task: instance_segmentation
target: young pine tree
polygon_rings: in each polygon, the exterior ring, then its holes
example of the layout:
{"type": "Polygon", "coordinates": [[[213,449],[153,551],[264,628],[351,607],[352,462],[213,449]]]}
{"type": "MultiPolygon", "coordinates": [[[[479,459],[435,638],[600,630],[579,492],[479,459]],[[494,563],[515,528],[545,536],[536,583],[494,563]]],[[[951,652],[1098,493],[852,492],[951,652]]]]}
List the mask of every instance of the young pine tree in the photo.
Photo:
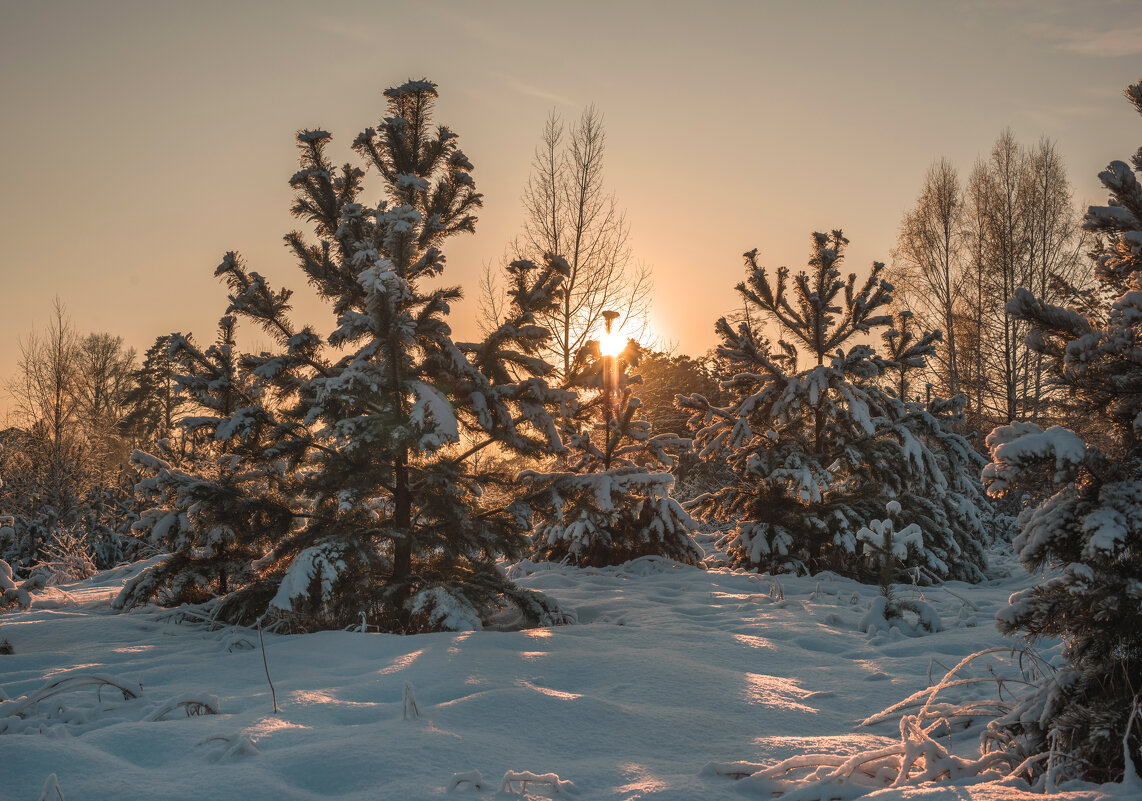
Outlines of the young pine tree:
{"type": "MultiPolygon", "coordinates": [[[[783,267],[772,281],[753,251],[746,254],[747,280],[737,286],[748,313],[735,331],[723,317],[716,327],[724,342],[717,351],[730,376],[722,383],[730,398],[728,405],[715,405],[702,395],[678,396],[680,406],[689,410],[703,458],[726,461],[735,475],[730,483],[696,499],[696,508],[715,519],[736,521],[725,542],[732,564],[757,570],[834,571],[871,579],[874,571],[858,551],[857,532],[882,515],[889,500],[901,504],[900,525],[918,524],[924,535],[922,547],[911,547],[905,565],[921,568],[924,578],[982,578],[982,521],[975,494],[962,474],[975,466],[968,442],[946,430],[922,405],[907,403],[881,387],[892,364],[855,340],[892,321],[882,312],[891,299],[891,286],[881,279],[882,264],[874,264],[869,278],[858,288],[855,273],[843,281],[839,270],[847,241],[840,232],[814,234],[809,270],[793,276],[783,267]],[[789,338],[778,341],[776,351],[756,327],[769,318],[789,338]],[[809,365],[798,370],[801,348],[807,352],[809,365]]],[[[907,367],[917,357],[915,341],[899,354],[907,367]]]]}
{"type": "Polygon", "coordinates": [[[631,339],[619,355],[603,354],[598,341],[591,341],[577,354],[569,379],[570,385],[594,395],[565,426],[564,440],[569,451],[565,471],[550,473],[526,470],[520,476],[530,489],[527,502],[533,515],[535,547],[531,558],[595,567],[619,564],[644,556],[655,555],[690,564],[700,564],[704,554],[691,535],[699,526],[670,495],[674,480],[668,470],[676,464],[677,454],[690,451],[691,442],[672,433],[651,434],[650,423],[640,415],[640,400],[632,392],[639,379],[628,371],[638,363],[639,345],[631,339]]]}
{"type": "MultiPolygon", "coordinates": [[[[335,328],[326,338],[291,322],[288,290],[275,291],[231,253],[216,271],[230,285],[230,312],[252,320],[275,339],[276,351],[240,360],[258,391],[251,404],[212,424],[217,441],[256,436],[259,447],[234,455],[236,474],[260,482],[288,514],[239,508],[231,526],[250,535],[245,582],[222,601],[219,614],[226,619],[279,618],[295,628],[344,627],[361,621],[388,632],[478,628],[508,606],[534,625],[559,622],[561,615],[543,596],[516,588],[494,565],[498,555],[520,556],[526,541],[525,517],[514,504],[490,507],[480,503],[484,487],[510,485],[511,477],[486,471],[495,461],[470,458],[490,445],[532,456],[562,451],[551,408],[571,400],[569,393],[549,389],[542,377],[552,369],[538,354],[549,334],[535,319],[558,302],[567,267],[561,259],[514,263],[509,271],[510,308],[504,320],[479,343],[454,343],[446,317],[461,290],[438,285],[445,264],[441,246],[451,235],[474,230],[481,195],[476,192],[469,163],[449,128],[431,126],[436,84],[420,79],[386,91],[389,111],[379,125],[358,135],[352,147],[382,184],[383,198],[373,206],[363,202],[365,171],[349,164],[337,169],[325,154],[331,135],[314,129],[298,134],[301,168],[293,175],[294,215],[314,226],[315,242],[294,231],[285,238],[306,278],[333,310],[335,328]],[[463,432],[475,444],[464,452],[458,445],[463,432]]],[[[194,509],[230,520],[226,497],[198,502],[194,509]]],[[[195,518],[185,514],[176,520],[202,535],[195,518]]]]}
{"type": "MultiPolygon", "coordinates": [[[[984,475],[990,493],[1000,494],[1046,475],[1060,487],[1055,495],[1021,515],[1015,547],[1028,570],[1049,570],[1047,579],[1016,595],[996,619],[1002,632],[1037,638],[1062,637],[1064,669],[1044,680],[1038,693],[1000,723],[1031,755],[1053,749],[1071,758],[1060,762],[1066,772],[1097,782],[1113,781],[1136,769],[1142,734],[1137,726],[1126,728],[1142,698],[1142,437],[1142,367],[1137,354],[1142,335],[1142,188],[1136,174],[1142,171],[1142,148],[1128,164],[1115,160],[1099,177],[1111,195],[1109,205],[1089,208],[1084,227],[1100,236],[1095,273],[1114,298],[1102,308],[1083,311],[1050,305],[1020,289],[1007,305],[1010,315],[1031,325],[1030,346],[1045,357],[1051,384],[1067,390],[1075,406],[1103,429],[1103,449],[1058,426],[1046,430],[1020,422],[994,429],[987,440],[992,460],[984,475]],[[1131,755],[1129,766],[1122,750],[1125,741],[1131,755]]],[[[1126,96],[1142,113],[1142,84],[1129,86],[1126,96]]]]}
{"type": "Polygon", "coordinates": [[[182,457],[177,465],[139,450],[132,455],[132,466],[143,476],[135,488],[138,499],[149,504],[134,526],[154,549],[171,553],[169,558],[143,571],[125,587],[114,606],[125,608],[165,591],[169,603],[201,602],[248,586],[254,578],[251,562],[261,556],[276,537],[287,531],[292,519],[291,509],[276,493],[276,474],[256,466],[269,442],[265,415],[260,408],[260,391],[255,377],[242,364],[235,339],[236,319],[228,314],[220,320],[216,342],[203,352],[187,337],[175,336],[169,341],[172,360],[182,368],[176,383],[194,403],[196,414],[180,419],[182,434],[196,445],[194,458],[182,457]]]}

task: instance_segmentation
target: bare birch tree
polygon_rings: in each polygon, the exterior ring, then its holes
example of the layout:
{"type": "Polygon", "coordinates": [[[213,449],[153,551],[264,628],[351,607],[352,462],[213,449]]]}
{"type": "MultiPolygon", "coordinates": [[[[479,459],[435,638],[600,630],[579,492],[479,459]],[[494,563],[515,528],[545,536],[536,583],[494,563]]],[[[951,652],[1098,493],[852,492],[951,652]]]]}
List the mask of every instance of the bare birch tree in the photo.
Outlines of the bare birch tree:
{"type": "Polygon", "coordinates": [[[956,316],[964,306],[965,264],[964,197],[956,169],[947,159],[942,159],[930,166],[917,204],[906,213],[902,222],[894,257],[893,281],[899,302],[913,314],[920,330],[942,330],[945,339],[934,355],[930,366],[939,389],[946,397],[961,393],[956,316]]]}
{"type": "MultiPolygon", "coordinates": [[[[541,320],[553,332],[550,353],[560,375],[568,375],[576,353],[598,333],[604,310],[618,311],[622,333],[637,338],[645,332],[651,292],[651,269],[631,264],[629,225],[613,194],[607,191],[604,180],[605,133],[602,115],[594,105],[585,108],[576,124],[567,129],[558,113],[552,112],[547,121],[533,161],[531,175],[523,193],[524,229],[514,247],[517,256],[540,262],[546,253],[562,256],[570,266],[563,300],[558,309],[541,320]]],[[[482,288],[485,321],[494,314],[496,292],[489,273],[482,288]]]]}
{"type": "Polygon", "coordinates": [[[917,203],[904,216],[893,263],[899,305],[912,311],[924,329],[941,329],[946,337],[933,366],[933,382],[943,393],[967,395],[970,424],[983,428],[1017,419],[1042,420],[1057,400],[1044,380],[1042,359],[1026,345],[1027,326],[1006,313],[1006,304],[1018,288],[1026,288],[1049,302],[1064,302],[1066,293],[1090,283],[1090,265],[1082,257],[1082,237],[1066,171],[1054,145],[1044,138],[1033,148],[1022,147],[1009,129],[1000,135],[987,157],[978,161],[962,187],[954,167],[944,159],[930,167],[917,203]]]}
{"type": "Polygon", "coordinates": [[[135,352],[134,348],[125,348],[121,337],[105,333],[93,333],[80,338],[77,345],[74,389],[76,397],[76,414],[88,442],[94,464],[103,473],[114,468],[118,462],[125,461],[126,454],[121,422],[126,413],[125,402],[134,384],[135,352]]]}
{"type": "MultiPolygon", "coordinates": [[[[1026,167],[1029,186],[1028,232],[1029,288],[1033,294],[1050,302],[1059,302],[1061,292],[1073,289],[1085,289],[1091,282],[1090,266],[1082,256],[1085,241],[1064,165],[1053,143],[1045,138],[1029,153],[1026,167]]],[[[1030,419],[1037,421],[1045,414],[1050,400],[1048,388],[1045,384],[1043,355],[1035,352],[1030,367],[1028,410],[1030,419]]]]}
{"type": "Polygon", "coordinates": [[[28,455],[28,471],[35,475],[29,484],[36,487],[37,514],[44,521],[42,526],[29,528],[30,541],[25,546],[26,556],[35,556],[38,548],[37,533],[52,528],[75,512],[83,485],[83,462],[85,446],[78,418],[79,400],[76,391],[79,339],[71,325],[61,301],[57,297],[51,321],[43,333],[33,331],[19,343],[18,375],[8,385],[15,416],[26,432],[28,455]]]}
{"type": "Polygon", "coordinates": [[[1018,287],[1027,286],[1031,280],[1028,219],[1030,208],[1029,183],[1026,172],[1027,155],[1008,128],[997,140],[986,163],[981,198],[987,205],[977,211],[984,219],[983,247],[987,268],[984,276],[986,295],[983,318],[988,335],[981,338],[985,362],[990,364],[992,411],[996,419],[1005,422],[1020,419],[1024,410],[1020,401],[1026,397],[1028,353],[1023,343],[1026,326],[1006,313],[1006,303],[1018,287]]]}

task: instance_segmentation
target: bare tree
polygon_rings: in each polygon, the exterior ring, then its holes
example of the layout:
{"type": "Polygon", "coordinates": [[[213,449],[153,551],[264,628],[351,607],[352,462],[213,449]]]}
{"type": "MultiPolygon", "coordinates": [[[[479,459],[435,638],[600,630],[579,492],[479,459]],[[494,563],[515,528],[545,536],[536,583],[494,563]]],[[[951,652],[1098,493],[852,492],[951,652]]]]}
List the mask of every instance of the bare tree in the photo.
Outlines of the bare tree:
{"type": "Polygon", "coordinates": [[[985,173],[984,245],[988,266],[985,280],[990,290],[984,316],[991,335],[983,338],[982,343],[987,349],[986,359],[991,360],[993,381],[993,410],[1000,421],[1020,420],[1023,410],[1020,400],[1025,399],[1028,382],[1028,352],[1023,344],[1026,326],[1006,313],[1006,303],[1018,287],[1028,286],[1031,281],[1029,216],[1030,198],[1026,153],[1009,129],[1002,133],[992,149],[985,173]]]}
{"type": "Polygon", "coordinates": [[[1026,288],[1051,303],[1062,303],[1091,282],[1090,265],[1082,257],[1083,239],[1064,166],[1052,142],[1043,139],[1033,148],[1022,147],[1009,129],[1000,135],[987,157],[979,160],[962,187],[953,166],[945,159],[932,164],[917,202],[903,217],[892,275],[899,307],[912,311],[923,329],[940,329],[946,337],[933,366],[933,382],[946,394],[964,393],[968,398],[969,422],[980,429],[1017,419],[1039,420],[1058,410],[1058,399],[1044,379],[1042,359],[1026,344],[1027,325],[1007,314],[1006,304],[1018,288],[1026,288]]]}
{"type": "MultiPolygon", "coordinates": [[[[547,253],[563,256],[571,267],[560,309],[542,319],[552,332],[551,354],[561,375],[568,375],[576,353],[597,333],[604,309],[620,312],[622,333],[636,338],[645,332],[651,289],[651,271],[647,266],[631,266],[628,224],[612,193],[607,193],[604,182],[604,159],[606,139],[602,115],[594,105],[586,107],[576,124],[567,132],[560,116],[553,111],[547,122],[533,161],[532,172],[523,195],[525,217],[524,230],[514,246],[518,256],[538,261],[547,253]]],[[[494,306],[487,300],[496,294],[493,286],[484,288],[484,318],[494,306]]]]}
{"type": "Polygon", "coordinates": [[[955,167],[946,159],[941,159],[929,168],[920,196],[915,206],[906,213],[901,225],[892,276],[898,304],[911,311],[920,330],[941,330],[944,336],[943,345],[937,349],[930,364],[938,387],[947,397],[961,393],[956,316],[964,306],[965,266],[964,196],[955,167]]]}
{"type": "Polygon", "coordinates": [[[38,547],[36,530],[51,529],[75,512],[83,485],[85,445],[78,416],[80,401],[76,391],[79,339],[71,326],[61,301],[57,297],[52,318],[43,334],[34,331],[19,343],[18,376],[7,385],[16,417],[24,429],[29,460],[27,470],[33,474],[39,502],[37,512],[44,525],[29,527],[31,541],[26,546],[27,556],[35,556],[38,547]]]}
{"type": "MultiPolygon", "coordinates": [[[[1038,297],[1059,302],[1061,288],[1083,290],[1090,284],[1092,278],[1088,263],[1081,257],[1085,240],[1063,163],[1053,143],[1044,138],[1029,152],[1026,165],[1028,185],[1028,258],[1030,271],[1028,288],[1038,297]]],[[[1044,414],[1050,399],[1044,381],[1043,354],[1035,352],[1029,370],[1029,416],[1036,421],[1044,414]]]]}
{"type": "Polygon", "coordinates": [[[76,372],[74,385],[77,418],[87,439],[93,459],[102,472],[112,469],[125,455],[120,423],[126,411],[125,402],[134,383],[135,349],[123,347],[123,338],[106,333],[91,333],[79,339],[76,350],[76,372]]]}
{"type": "Polygon", "coordinates": [[[965,210],[964,225],[967,238],[968,260],[968,274],[963,293],[968,309],[961,317],[957,335],[962,351],[960,376],[962,384],[967,384],[971,413],[969,420],[978,430],[983,430],[985,379],[983,341],[986,289],[987,260],[985,251],[987,210],[989,206],[986,164],[982,159],[977,161],[965,187],[965,210]]]}
{"type": "Polygon", "coordinates": [[[987,160],[978,162],[969,182],[967,210],[968,248],[972,255],[971,290],[965,293],[978,324],[979,366],[976,389],[979,399],[976,410],[993,424],[1019,419],[1039,420],[1049,413],[1052,400],[1044,383],[1042,360],[1027,346],[1027,324],[1007,314],[1007,302],[1018,288],[1026,288],[1050,303],[1063,302],[1064,287],[1084,286],[1090,282],[1090,264],[1081,258],[1082,238],[1066,172],[1053,144],[1044,139],[1034,148],[1022,148],[1009,130],[1000,135],[987,160]]]}

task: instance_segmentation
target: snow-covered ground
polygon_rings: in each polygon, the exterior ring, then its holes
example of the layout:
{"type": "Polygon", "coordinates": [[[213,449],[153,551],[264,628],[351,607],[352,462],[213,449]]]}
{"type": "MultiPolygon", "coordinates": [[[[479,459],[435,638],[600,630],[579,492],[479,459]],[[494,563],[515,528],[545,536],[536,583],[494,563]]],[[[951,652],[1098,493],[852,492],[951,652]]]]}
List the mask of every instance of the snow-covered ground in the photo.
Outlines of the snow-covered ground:
{"type": "MultiPolygon", "coordinates": [[[[140,697],[124,702],[118,689],[82,687],[41,702],[0,733],[0,798],[34,801],[53,772],[66,799],[410,799],[556,796],[555,787],[538,782],[500,787],[508,771],[555,775],[566,783],[557,796],[590,799],[742,799],[758,792],[705,766],[713,762],[771,763],[799,753],[850,753],[898,740],[892,722],[861,729],[856,723],[930,684],[966,655],[1005,642],[994,630],[993,617],[1011,592],[1035,581],[1002,556],[992,568],[1001,577],[979,586],[954,583],[924,592],[947,628],[921,637],[857,631],[877,589],[834,577],[772,579],[723,569],[701,570],[648,559],[606,570],[523,565],[521,584],[545,591],[577,612],[579,624],[552,629],[404,636],[333,632],[294,636],[265,635],[265,652],[281,712],[274,714],[256,631],[228,629],[217,631],[161,620],[156,609],[115,615],[108,604],[133,568],[119,568],[79,584],[38,594],[31,610],[0,615],[0,639],[9,639],[15,654],[0,657],[0,689],[14,700],[68,676],[97,674],[119,682],[140,697]],[[170,699],[218,704],[220,713],[188,716],[182,706],[165,712],[170,699]],[[420,717],[405,720],[406,684],[411,685],[420,717]]],[[[934,801],[1043,798],[1007,785],[978,784],[877,791],[870,799],[918,798],[934,801]]],[[[1075,800],[1123,796],[1116,787],[1067,789],[1054,797],[1075,800]]]]}

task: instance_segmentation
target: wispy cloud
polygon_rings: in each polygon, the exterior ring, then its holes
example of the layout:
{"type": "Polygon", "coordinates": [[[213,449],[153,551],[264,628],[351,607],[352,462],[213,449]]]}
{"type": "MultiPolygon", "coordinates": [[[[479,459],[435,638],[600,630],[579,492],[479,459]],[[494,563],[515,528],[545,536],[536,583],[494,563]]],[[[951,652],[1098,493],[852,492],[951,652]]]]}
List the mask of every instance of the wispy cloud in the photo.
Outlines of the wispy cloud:
{"type": "Polygon", "coordinates": [[[1080,5],[1066,0],[1040,0],[1034,4],[1036,14],[1026,18],[1023,28],[1033,36],[1048,41],[1058,50],[1096,58],[1116,58],[1142,54],[1142,9],[1135,0],[1088,0],[1080,5]]]}
{"type": "Polygon", "coordinates": [[[1110,58],[1142,54],[1142,24],[1129,27],[1119,27],[1099,32],[1070,31],[1065,34],[1063,40],[1057,45],[1061,49],[1089,56],[1110,58]]]}
{"type": "Polygon", "coordinates": [[[434,5],[430,7],[439,20],[457,29],[474,42],[489,47],[502,47],[511,43],[511,37],[503,30],[482,17],[465,14],[453,6],[434,5]]]}
{"type": "Polygon", "coordinates": [[[316,27],[325,32],[344,39],[355,42],[367,42],[374,43],[378,41],[381,33],[380,26],[345,22],[339,19],[323,16],[314,18],[314,23],[316,27]]]}
{"type": "Polygon", "coordinates": [[[1099,114],[1104,111],[1103,107],[1081,104],[1074,104],[1070,105],[1056,105],[1026,109],[1025,112],[1032,121],[1041,126],[1046,130],[1052,130],[1064,124],[1083,119],[1090,120],[1097,119],[1099,114]]]}
{"type": "Polygon", "coordinates": [[[494,77],[503,83],[507,88],[520,94],[545,100],[561,105],[577,108],[580,104],[566,97],[530,84],[517,77],[503,73],[493,73],[494,77]]]}

